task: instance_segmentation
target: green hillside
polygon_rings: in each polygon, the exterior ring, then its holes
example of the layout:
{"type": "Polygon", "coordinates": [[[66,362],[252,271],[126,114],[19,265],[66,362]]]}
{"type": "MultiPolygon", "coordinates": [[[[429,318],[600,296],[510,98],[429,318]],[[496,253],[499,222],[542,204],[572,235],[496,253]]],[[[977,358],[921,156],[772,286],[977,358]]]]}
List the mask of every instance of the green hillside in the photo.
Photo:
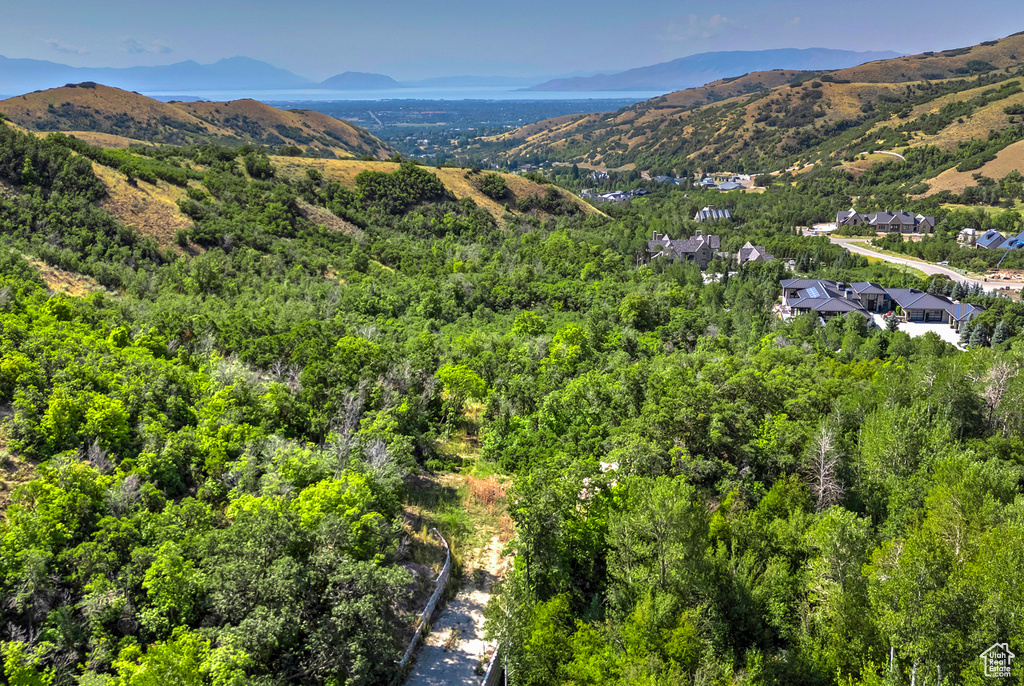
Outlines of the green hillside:
{"type": "MultiPolygon", "coordinates": [[[[722,85],[721,102],[685,111],[704,127],[731,106],[766,110],[764,146],[789,117],[810,132],[820,119],[869,118],[814,145],[823,163],[767,178],[763,193],[713,191],[645,181],[634,171],[615,177],[651,191],[595,211],[544,177],[418,164],[271,156],[263,145],[193,143],[94,148],[84,140],[0,121],[0,681],[13,686],[397,686],[397,667],[450,551],[451,577],[441,610],[491,592],[484,625],[513,686],[883,686],[988,683],[979,655],[993,644],[1024,645],[1024,303],[940,276],[923,278],[797,230],[847,208],[906,207],[936,216],[935,234],[913,242],[889,236],[875,245],[984,273],[1001,255],[956,244],[962,227],[1023,231],[1021,174],[973,178],[972,165],[1004,170],[1020,136],[1016,122],[964,146],[946,134],[1017,99],[1014,74],[989,72],[956,81],[877,85],[878,93],[905,93],[899,111],[818,112],[815,95],[855,86],[821,78],[789,87],[793,75],[757,76],[722,85]],[[783,280],[794,277],[910,289],[981,308],[957,335],[946,325],[788,314],[778,305],[783,280]],[[699,231],[719,241],[705,272],[692,262],[651,256],[653,232],[685,241],[699,231]],[[973,184],[934,192],[920,180],[961,165],[973,184]],[[701,224],[691,218],[706,205],[731,209],[732,220],[701,224]],[[749,241],[777,259],[740,265],[735,256],[749,241]],[[905,153],[857,159],[869,139],[905,153]],[[786,79],[763,93],[748,90],[770,78],[786,79]]],[[[442,667],[458,660],[474,678],[493,653],[464,643],[459,627],[429,637],[442,667]]],[[[213,105],[195,110],[217,129],[251,115],[213,105]]],[[[1024,269],[1024,251],[1013,251],[1002,266],[1024,269]]],[[[125,127],[163,124],[143,113],[125,127]]],[[[746,151],[720,152],[740,166],[746,151]]],[[[560,176],[583,184],[579,168],[560,176]]]]}

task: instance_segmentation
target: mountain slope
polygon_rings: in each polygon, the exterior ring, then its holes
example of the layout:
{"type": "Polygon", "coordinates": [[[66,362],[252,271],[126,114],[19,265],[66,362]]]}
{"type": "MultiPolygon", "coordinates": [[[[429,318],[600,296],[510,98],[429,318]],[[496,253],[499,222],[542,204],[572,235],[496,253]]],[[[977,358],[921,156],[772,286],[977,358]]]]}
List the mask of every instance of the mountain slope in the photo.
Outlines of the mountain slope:
{"type": "Polygon", "coordinates": [[[365,90],[402,88],[401,84],[388,76],[380,74],[347,71],[329,78],[319,84],[319,88],[333,90],[365,90]]]}
{"type": "Polygon", "coordinates": [[[310,80],[264,62],[244,57],[226,58],[212,64],[200,64],[191,60],[168,65],[121,68],[104,68],[74,67],[47,61],[24,59],[13,59],[0,56],[0,93],[17,93],[56,87],[73,82],[93,81],[128,90],[147,91],[269,89],[283,89],[308,87],[314,85],[310,80]]]}
{"type": "Polygon", "coordinates": [[[696,87],[739,74],[777,69],[800,70],[838,69],[876,60],[890,59],[899,55],[895,52],[861,52],[820,48],[804,49],[783,49],[752,51],[733,51],[701,53],[662,63],[611,74],[553,80],[525,89],[537,91],[577,91],[682,89],[696,87]]]}
{"type": "Polygon", "coordinates": [[[184,144],[206,142],[230,144],[251,143],[274,146],[292,145],[305,150],[314,150],[323,155],[345,157],[367,155],[386,157],[393,153],[384,143],[356,126],[319,113],[301,110],[283,111],[252,100],[241,100],[224,103],[199,102],[185,103],[178,102],[164,103],[135,93],[100,85],[87,83],[28,94],[0,101],[0,110],[14,122],[32,131],[89,131],[160,144],[184,144]]]}
{"type": "Polygon", "coordinates": [[[749,74],[670,94],[610,113],[564,117],[537,123],[477,143],[478,151],[498,158],[581,162],[612,168],[632,163],[640,168],[719,169],[754,172],[778,170],[799,159],[806,162],[830,160],[863,151],[933,145],[949,151],[962,142],[981,140],[1017,125],[1011,112],[1024,105],[1020,76],[1024,75],[1024,33],[969,48],[886,60],[830,72],[776,71],[749,74]]]}
{"type": "MultiPolygon", "coordinates": [[[[499,222],[507,213],[516,214],[516,210],[505,207],[510,204],[514,206],[514,200],[532,195],[542,196],[550,190],[573,203],[585,214],[604,214],[573,194],[554,186],[539,184],[525,177],[512,174],[500,174],[507,186],[512,197],[501,203],[480,192],[479,185],[467,179],[467,169],[452,167],[438,167],[430,170],[457,199],[468,198],[492,215],[499,222]]],[[[346,187],[354,187],[357,174],[367,170],[392,173],[400,168],[399,163],[355,160],[322,160],[305,158],[271,157],[279,177],[303,178],[309,169],[316,169],[326,178],[336,181],[346,187]]]]}

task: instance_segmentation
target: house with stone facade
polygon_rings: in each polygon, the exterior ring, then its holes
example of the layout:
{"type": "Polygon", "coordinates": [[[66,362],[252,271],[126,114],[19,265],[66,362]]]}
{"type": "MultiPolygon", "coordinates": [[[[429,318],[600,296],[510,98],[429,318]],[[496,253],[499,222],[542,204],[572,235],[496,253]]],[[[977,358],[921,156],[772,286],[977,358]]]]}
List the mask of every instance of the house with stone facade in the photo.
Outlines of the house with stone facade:
{"type": "Polygon", "coordinates": [[[704,235],[702,231],[698,230],[695,235],[687,239],[672,239],[667,235],[655,231],[652,238],[648,243],[648,261],[658,258],[677,260],[696,263],[702,271],[706,269],[709,263],[714,260],[720,249],[720,236],[704,235]]]}
{"type": "Polygon", "coordinates": [[[837,230],[849,226],[870,225],[876,232],[885,233],[918,234],[927,234],[934,233],[935,225],[935,217],[929,217],[919,214],[915,215],[906,211],[900,211],[896,212],[884,211],[868,214],[857,213],[852,207],[849,211],[841,211],[837,213],[836,222],[837,230]]]}

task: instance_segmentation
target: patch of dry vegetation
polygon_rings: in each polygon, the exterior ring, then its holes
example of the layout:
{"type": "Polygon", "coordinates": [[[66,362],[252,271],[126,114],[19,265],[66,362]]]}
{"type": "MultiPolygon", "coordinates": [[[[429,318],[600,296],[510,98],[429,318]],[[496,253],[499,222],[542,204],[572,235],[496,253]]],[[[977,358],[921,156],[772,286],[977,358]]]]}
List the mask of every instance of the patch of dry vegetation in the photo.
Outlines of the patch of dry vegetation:
{"type": "Polygon", "coordinates": [[[1024,169],[1024,141],[1019,141],[1008,146],[996,154],[996,158],[978,169],[966,172],[959,172],[954,168],[946,170],[933,179],[927,181],[930,189],[926,195],[930,195],[947,190],[959,195],[966,187],[978,185],[973,176],[979,175],[998,180],[1003,178],[1012,171],[1024,169]]]}
{"type": "Polygon", "coordinates": [[[96,280],[91,277],[57,268],[29,256],[22,256],[36,269],[48,287],[52,292],[59,293],[75,297],[82,297],[94,292],[105,290],[96,280]]]}
{"type": "MultiPolygon", "coordinates": [[[[0,423],[0,517],[5,517],[6,509],[16,488],[20,485],[34,478],[35,473],[33,465],[8,451],[6,430],[0,423]]],[[[5,420],[11,411],[10,405],[0,408],[0,420],[5,420]]]]}
{"type": "Polygon", "coordinates": [[[324,226],[330,230],[344,233],[354,236],[363,236],[363,231],[356,226],[342,219],[326,209],[313,205],[299,198],[297,203],[302,216],[312,223],[318,225],[324,226]]]}
{"type": "Polygon", "coordinates": [[[177,204],[178,200],[186,197],[186,190],[160,180],[156,185],[140,180],[130,185],[123,174],[103,165],[93,162],[93,170],[107,188],[108,195],[98,203],[100,207],[127,225],[136,229],[140,234],[154,238],[163,249],[175,246],[175,235],[179,230],[189,228],[193,225],[192,220],[181,212],[177,204]]]}

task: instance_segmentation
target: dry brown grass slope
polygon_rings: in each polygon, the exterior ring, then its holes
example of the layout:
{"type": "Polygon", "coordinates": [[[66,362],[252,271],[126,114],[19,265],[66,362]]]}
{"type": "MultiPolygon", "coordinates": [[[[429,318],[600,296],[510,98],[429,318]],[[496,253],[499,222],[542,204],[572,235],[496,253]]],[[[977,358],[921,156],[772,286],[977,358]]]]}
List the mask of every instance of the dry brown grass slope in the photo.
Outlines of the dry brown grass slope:
{"type": "Polygon", "coordinates": [[[935,80],[958,78],[985,70],[980,63],[986,63],[999,70],[1019,65],[1024,59],[1024,31],[1001,39],[963,48],[936,52],[927,52],[915,55],[868,63],[833,72],[836,78],[849,80],[853,82],[869,82],[902,83],[912,81],[935,80]]]}
{"type": "MultiPolygon", "coordinates": [[[[279,175],[293,178],[302,174],[310,167],[319,170],[326,178],[335,180],[345,186],[354,186],[356,177],[361,171],[368,170],[392,172],[399,168],[399,163],[350,160],[331,160],[283,157],[271,157],[279,175]]],[[[469,198],[500,221],[505,213],[504,206],[480,192],[473,180],[466,178],[467,169],[442,167],[429,169],[457,199],[469,198]]],[[[543,195],[551,186],[542,185],[518,175],[502,174],[509,189],[517,199],[532,194],[543,195]]],[[[599,210],[566,191],[556,188],[557,192],[570,199],[580,207],[583,212],[601,214],[599,210]]]]}
{"type": "Polygon", "coordinates": [[[327,150],[339,156],[352,156],[358,153],[369,154],[381,160],[395,153],[391,148],[365,131],[349,123],[309,110],[280,110],[250,98],[227,102],[210,102],[172,103],[171,106],[186,112],[209,125],[221,129],[243,133],[255,141],[273,145],[293,145],[304,150],[312,149],[327,150]]]}
{"type": "Polygon", "coordinates": [[[249,143],[272,146],[293,145],[305,151],[314,150],[324,156],[347,157],[370,155],[381,159],[394,152],[383,142],[356,126],[318,113],[301,111],[281,111],[253,100],[242,100],[225,103],[164,103],[136,93],[94,84],[78,84],[14,97],[0,102],[0,110],[16,123],[34,132],[65,131],[115,136],[112,147],[123,147],[126,139],[151,143],[180,145],[209,142],[232,144],[249,143]]]}
{"type": "Polygon", "coordinates": [[[1024,141],[1019,141],[1008,146],[996,154],[996,158],[978,169],[967,172],[958,172],[955,168],[946,170],[933,179],[928,181],[929,187],[928,195],[947,190],[957,194],[962,193],[966,187],[978,185],[974,176],[979,174],[994,179],[1002,179],[1012,171],[1017,170],[1024,170],[1024,141]]]}
{"type": "Polygon", "coordinates": [[[142,235],[154,238],[163,249],[176,247],[175,236],[178,230],[191,227],[194,222],[180,211],[177,201],[187,196],[185,190],[162,181],[154,185],[140,179],[130,185],[124,175],[108,167],[93,162],[93,169],[98,178],[103,182],[107,190],[107,196],[98,202],[98,206],[125,224],[134,228],[142,235]]]}

